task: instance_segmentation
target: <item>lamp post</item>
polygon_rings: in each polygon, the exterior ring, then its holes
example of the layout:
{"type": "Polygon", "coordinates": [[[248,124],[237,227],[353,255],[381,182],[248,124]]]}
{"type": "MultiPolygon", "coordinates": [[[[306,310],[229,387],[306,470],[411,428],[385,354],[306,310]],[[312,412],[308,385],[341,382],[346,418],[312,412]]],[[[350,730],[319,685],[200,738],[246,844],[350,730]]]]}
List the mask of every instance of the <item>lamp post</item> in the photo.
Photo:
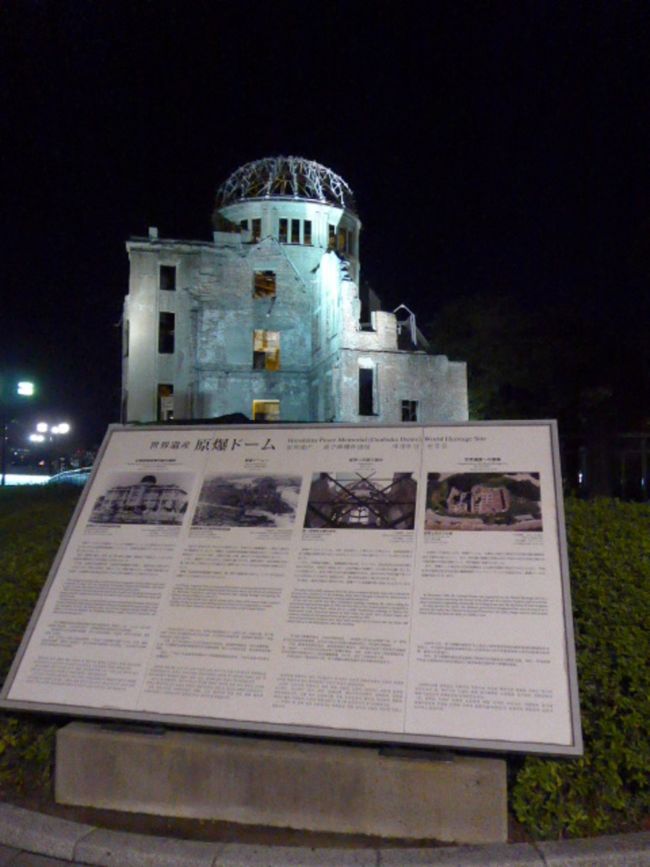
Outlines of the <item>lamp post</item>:
{"type": "Polygon", "coordinates": [[[15,401],[16,398],[26,398],[33,397],[35,392],[34,382],[23,380],[14,383],[8,389],[6,382],[0,382],[0,432],[1,436],[0,449],[0,484],[3,488],[6,483],[7,449],[8,431],[9,419],[7,415],[7,411],[15,401]],[[5,391],[8,391],[7,397],[5,401],[5,391]]]}
{"type": "Polygon", "coordinates": [[[38,444],[45,444],[49,472],[52,473],[54,442],[58,437],[69,434],[72,426],[67,422],[63,422],[53,425],[43,421],[37,423],[35,432],[29,435],[28,439],[31,443],[38,444]]]}

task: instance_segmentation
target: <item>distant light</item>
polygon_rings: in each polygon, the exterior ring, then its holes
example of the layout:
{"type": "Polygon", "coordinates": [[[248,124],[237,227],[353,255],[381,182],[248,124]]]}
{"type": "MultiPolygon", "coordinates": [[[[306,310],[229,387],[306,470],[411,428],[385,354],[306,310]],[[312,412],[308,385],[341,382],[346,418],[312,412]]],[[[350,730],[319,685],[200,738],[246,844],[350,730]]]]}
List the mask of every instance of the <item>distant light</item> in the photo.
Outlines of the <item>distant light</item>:
{"type": "Polygon", "coordinates": [[[34,396],[34,383],[27,381],[22,381],[17,383],[17,394],[23,396],[34,396]]]}
{"type": "Polygon", "coordinates": [[[35,443],[41,443],[45,441],[45,436],[41,433],[32,433],[29,437],[29,441],[35,443]]]}
{"type": "Polygon", "coordinates": [[[49,427],[47,423],[45,422],[39,422],[36,426],[36,430],[40,433],[45,433],[48,431],[49,427]]]}
{"type": "Polygon", "coordinates": [[[37,475],[9,474],[6,475],[6,485],[33,485],[37,484],[40,485],[45,484],[49,480],[50,476],[46,475],[37,475]]]}
{"type": "Polygon", "coordinates": [[[583,474],[580,470],[580,472],[578,472],[578,483],[581,484],[582,484],[583,480],[583,474]]]}
{"type": "Polygon", "coordinates": [[[60,423],[60,424],[52,427],[51,432],[56,435],[67,434],[70,430],[70,425],[67,423],[60,423]]]}

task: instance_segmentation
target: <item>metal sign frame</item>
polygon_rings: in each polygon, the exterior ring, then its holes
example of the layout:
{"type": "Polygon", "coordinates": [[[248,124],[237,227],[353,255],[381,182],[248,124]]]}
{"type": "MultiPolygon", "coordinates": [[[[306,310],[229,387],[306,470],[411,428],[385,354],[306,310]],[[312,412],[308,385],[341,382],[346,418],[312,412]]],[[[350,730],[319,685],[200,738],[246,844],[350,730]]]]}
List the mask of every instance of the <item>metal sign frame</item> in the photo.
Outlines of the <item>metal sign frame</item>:
{"type": "MultiPolygon", "coordinates": [[[[573,756],[582,755],[582,743],[569,578],[557,429],[555,421],[528,421],[524,422],[477,422],[428,425],[406,424],[398,426],[320,425],[256,425],[244,428],[212,425],[110,426],[92,472],[73,515],[0,696],[0,708],[86,717],[287,736],[469,749],[485,751],[514,751],[573,756]],[[133,707],[114,707],[107,703],[42,699],[43,688],[35,686],[31,695],[27,671],[35,651],[33,641],[44,651],[43,635],[52,617],[52,606],[47,603],[58,594],[66,576],[63,567],[88,526],[88,519],[99,492],[107,490],[106,480],[112,472],[124,469],[128,461],[120,463],[126,452],[116,452],[113,445],[148,434],[148,442],[156,442],[152,437],[178,438],[217,442],[239,437],[275,438],[289,443],[294,436],[301,441],[322,437],[332,443],[338,438],[362,443],[364,437],[379,439],[411,435],[429,437],[428,447],[433,448],[435,437],[453,439],[449,434],[453,429],[485,442],[487,451],[482,458],[469,457],[468,471],[493,473],[498,466],[499,430],[503,431],[504,442],[514,435],[518,443],[540,437],[548,443],[547,454],[541,456],[530,451],[527,465],[518,470],[540,468],[548,480],[545,496],[552,492],[553,503],[544,502],[544,537],[555,553],[559,570],[549,579],[560,584],[554,589],[561,606],[561,631],[551,652],[560,655],[563,682],[556,685],[563,697],[569,722],[561,743],[535,738],[490,735],[483,737],[436,730],[434,721],[430,732],[367,728],[354,722],[355,714],[349,714],[350,724],[325,725],[314,722],[313,713],[309,722],[297,720],[270,721],[261,714],[257,719],[235,718],[222,713],[216,700],[213,713],[154,712],[133,707]],[[548,515],[552,516],[553,526],[548,525],[548,515]]],[[[156,469],[179,466],[177,456],[161,463],[159,451],[155,458],[147,457],[148,465],[156,469]]],[[[306,460],[307,446],[301,451],[281,456],[285,467],[293,461],[306,460]]],[[[382,446],[374,449],[388,468],[398,449],[391,456],[382,446]]],[[[418,521],[422,523],[423,495],[418,494],[418,521]]],[[[411,639],[414,615],[411,611],[407,636],[411,639]]],[[[312,472],[323,464],[321,451],[319,461],[309,466],[312,472]]],[[[263,457],[255,457],[263,473],[263,457]]],[[[424,482],[421,465],[417,484],[424,482]]],[[[354,460],[341,451],[341,459],[354,460]]],[[[153,626],[159,630],[161,614],[153,626]]],[[[183,517],[180,522],[187,527],[189,520],[183,517]]],[[[475,619],[468,618],[470,631],[475,619]]],[[[507,476],[507,455],[503,467],[507,476]]],[[[455,677],[451,665],[448,677],[455,677]]],[[[396,460],[392,468],[404,463],[396,460]]],[[[491,532],[481,538],[495,537],[491,532]]],[[[406,690],[404,701],[410,699],[406,690]]]]}

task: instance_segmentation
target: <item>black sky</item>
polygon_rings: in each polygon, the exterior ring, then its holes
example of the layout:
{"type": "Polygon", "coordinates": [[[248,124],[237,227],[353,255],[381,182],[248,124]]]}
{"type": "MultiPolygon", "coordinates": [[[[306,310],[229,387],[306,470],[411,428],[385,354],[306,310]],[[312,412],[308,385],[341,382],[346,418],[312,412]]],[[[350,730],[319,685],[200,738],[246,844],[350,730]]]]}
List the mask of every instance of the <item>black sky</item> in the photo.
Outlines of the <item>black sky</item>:
{"type": "Polygon", "coordinates": [[[364,227],[361,242],[362,274],[391,308],[404,301],[424,323],[452,296],[516,294],[533,310],[548,310],[549,323],[567,300],[584,308],[585,326],[610,329],[612,353],[649,314],[650,236],[650,7],[648,3],[433,2],[422,13],[406,3],[347,3],[83,2],[21,0],[0,5],[0,151],[2,259],[2,370],[38,377],[44,402],[96,439],[119,411],[120,363],[119,319],[129,271],[124,242],[155,224],[163,237],[210,238],[214,190],[239,164],[268,155],[299,154],[316,160],[339,172],[354,189],[364,227]]]}

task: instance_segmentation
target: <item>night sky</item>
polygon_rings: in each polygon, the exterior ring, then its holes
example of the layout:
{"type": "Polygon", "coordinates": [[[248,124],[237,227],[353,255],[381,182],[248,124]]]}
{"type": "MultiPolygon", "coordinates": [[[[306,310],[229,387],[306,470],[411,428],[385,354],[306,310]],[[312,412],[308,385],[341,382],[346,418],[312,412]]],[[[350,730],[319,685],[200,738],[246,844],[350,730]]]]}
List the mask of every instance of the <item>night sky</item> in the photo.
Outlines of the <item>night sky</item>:
{"type": "Polygon", "coordinates": [[[361,247],[362,274],[390,309],[405,302],[424,326],[450,298],[481,298],[487,309],[497,295],[517,296],[532,313],[547,311],[549,331],[567,300],[584,311],[584,334],[607,331],[608,360],[646,328],[650,311],[650,7],[647,3],[551,2],[433,2],[423,13],[406,3],[235,3],[5,0],[0,7],[0,166],[2,185],[2,372],[33,376],[41,384],[41,410],[70,419],[89,441],[99,439],[108,422],[118,420],[120,384],[120,314],[129,274],[124,241],[157,225],[162,237],[210,239],[214,190],[240,164],[266,156],[289,153],[317,160],[343,176],[354,190],[363,224],[361,247]]]}

